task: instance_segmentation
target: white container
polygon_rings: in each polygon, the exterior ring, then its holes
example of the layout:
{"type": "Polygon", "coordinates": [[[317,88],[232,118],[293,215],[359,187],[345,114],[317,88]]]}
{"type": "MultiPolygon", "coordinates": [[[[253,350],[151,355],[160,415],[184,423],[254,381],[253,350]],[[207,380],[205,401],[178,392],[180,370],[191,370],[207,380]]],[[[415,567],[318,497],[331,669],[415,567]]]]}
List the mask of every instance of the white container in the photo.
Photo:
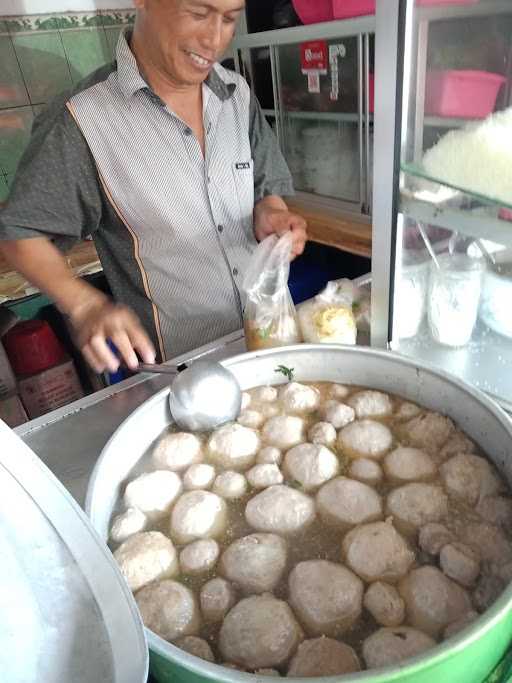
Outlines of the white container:
{"type": "Polygon", "coordinates": [[[333,197],[352,199],[357,196],[358,188],[357,129],[350,124],[334,124],[326,123],[305,128],[302,132],[304,148],[304,177],[306,188],[317,194],[333,197]]]}
{"type": "MultiPolygon", "coordinates": [[[[481,319],[488,327],[502,335],[512,338],[512,262],[504,263],[499,266],[499,271],[491,270],[487,270],[483,277],[481,302],[479,315],[481,319]]],[[[507,257],[510,259],[510,252],[507,257]]]]}
{"type": "Polygon", "coordinates": [[[435,341],[446,346],[459,347],[466,345],[470,340],[476,321],[480,297],[483,267],[482,261],[478,259],[472,259],[464,254],[444,255],[438,257],[439,268],[432,262],[430,269],[430,275],[428,305],[428,317],[431,335],[435,341]]]}
{"type": "Polygon", "coordinates": [[[409,251],[404,254],[395,301],[396,311],[395,317],[398,337],[402,339],[410,338],[416,335],[423,320],[426,310],[426,299],[429,277],[430,260],[421,260],[425,256],[424,252],[415,252],[409,251]]]}

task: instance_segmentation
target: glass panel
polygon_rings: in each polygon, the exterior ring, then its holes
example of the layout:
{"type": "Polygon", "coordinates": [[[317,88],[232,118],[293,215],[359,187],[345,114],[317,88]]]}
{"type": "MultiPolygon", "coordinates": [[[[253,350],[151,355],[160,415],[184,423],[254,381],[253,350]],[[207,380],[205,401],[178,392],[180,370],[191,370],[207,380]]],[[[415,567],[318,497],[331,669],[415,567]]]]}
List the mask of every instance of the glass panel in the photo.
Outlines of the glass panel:
{"type": "Polygon", "coordinates": [[[283,148],[294,178],[296,189],[354,202],[360,202],[359,72],[358,68],[359,58],[358,38],[352,37],[303,45],[299,44],[281,46],[278,50],[278,58],[283,128],[283,148]],[[304,57],[300,54],[309,46],[313,52],[320,51],[324,56],[326,68],[309,76],[303,73],[304,57]]]}
{"type": "Polygon", "coordinates": [[[402,155],[403,187],[414,194],[426,190],[443,198],[452,198],[461,193],[478,202],[512,207],[512,5],[495,0],[477,3],[467,0],[430,7],[432,1],[418,0],[415,15],[411,62],[410,97],[405,103],[408,110],[406,137],[402,155]],[[434,180],[435,186],[417,179],[434,180]]]}

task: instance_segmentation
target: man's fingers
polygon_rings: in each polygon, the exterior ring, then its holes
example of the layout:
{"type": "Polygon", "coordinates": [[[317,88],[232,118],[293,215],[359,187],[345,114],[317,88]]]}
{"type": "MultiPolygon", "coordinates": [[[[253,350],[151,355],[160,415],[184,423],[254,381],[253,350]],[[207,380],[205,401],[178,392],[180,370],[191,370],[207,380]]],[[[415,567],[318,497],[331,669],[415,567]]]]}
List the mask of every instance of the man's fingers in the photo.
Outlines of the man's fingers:
{"type": "Polygon", "coordinates": [[[88,364],[98,373],[102,373],[105,369],[105,365],[91,348],[87,345],[81,349],[81,352],[88,364]]]}
{"type": "Polygon", "coordinates": [[[138,365],[138,360],[129,336],[124,330],[115,332],[111,337],[112,342],[114,343],[125,363],[130,369],[135,370],[138,365]]]}
{"type": "Polygon", "coordinates": [[[109,372],[116,372],[118,369],[120,364],[119,360],[110,349],[105,338],[102,334],[96,334],[91,337],[89,344],[90,347],[100,361],[109,372]]]}
{"type": "Polygon", "coordinates": [[[129,331],[129,337],[133,348],[137,350],[143,361],[143,362],[151,364],[155,362],[156,354],[155,348],[144,330],[137,325],[129,331]]]}

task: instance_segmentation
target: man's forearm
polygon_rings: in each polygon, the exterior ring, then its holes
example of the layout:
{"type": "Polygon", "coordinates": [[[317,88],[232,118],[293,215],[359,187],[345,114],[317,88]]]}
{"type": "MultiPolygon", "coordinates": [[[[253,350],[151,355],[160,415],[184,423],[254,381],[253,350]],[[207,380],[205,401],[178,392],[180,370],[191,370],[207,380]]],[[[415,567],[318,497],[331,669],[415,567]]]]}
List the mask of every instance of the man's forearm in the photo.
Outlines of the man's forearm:
{"type": "Polygon", "coordinates": [[[71,316],[87,302],[93,299],[97,301],[101,298],[107,298],[100,291],[74,276],[65,259],[58,250],[47,238],[37,238],[9,241],[0,241],[0,251],[10,265],[36,287],[49,296],[63,313],[71,316]]]}

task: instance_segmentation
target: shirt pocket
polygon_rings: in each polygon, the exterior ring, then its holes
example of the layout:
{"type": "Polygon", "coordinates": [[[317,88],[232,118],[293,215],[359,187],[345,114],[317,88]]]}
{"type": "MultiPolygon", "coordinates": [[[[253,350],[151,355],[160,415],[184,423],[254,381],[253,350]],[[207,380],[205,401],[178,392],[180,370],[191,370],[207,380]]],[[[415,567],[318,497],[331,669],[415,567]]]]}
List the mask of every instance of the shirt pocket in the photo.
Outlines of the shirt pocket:
{"type": "Polygon", "coordinates": [[[249,221],[252,225],[253,212],[254,208],[254,168],[253,159],[246,161],[233,162],[232,167],[233,178],[239,207],[240,219],[245,223],[249,221]]]}

